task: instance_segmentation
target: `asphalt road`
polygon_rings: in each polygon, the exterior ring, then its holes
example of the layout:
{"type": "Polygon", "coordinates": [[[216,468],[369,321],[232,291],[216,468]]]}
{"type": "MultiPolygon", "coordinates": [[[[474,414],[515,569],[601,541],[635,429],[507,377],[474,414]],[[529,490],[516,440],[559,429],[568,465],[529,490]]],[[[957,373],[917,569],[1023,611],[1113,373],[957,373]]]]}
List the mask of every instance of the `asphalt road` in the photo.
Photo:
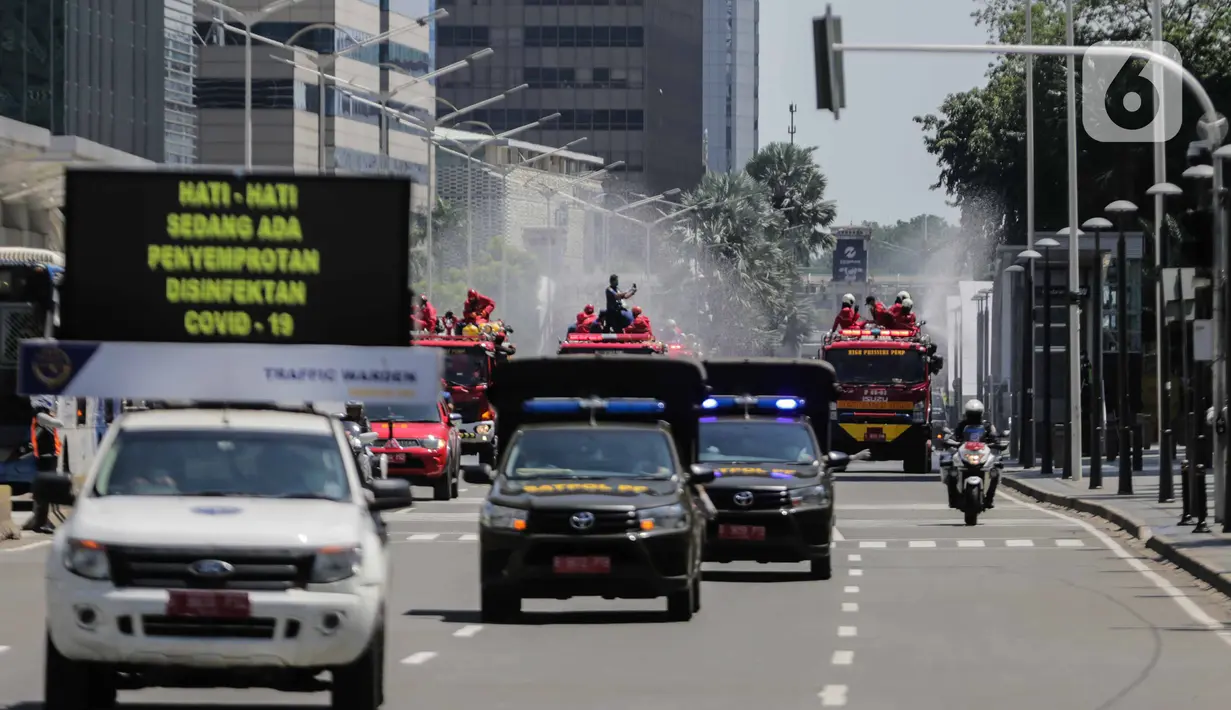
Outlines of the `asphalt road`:
{"type": "MultiPolygon", "coordinates": [[[[1221,630],[1231,616],[1231,606],[1098,523],[1001,496],[997,508],[971,529],[946,507],[937,477],[879,473],[864,463],[837,483],[839,531],[833,580],[803,580],[802,565],[714,565],[703,592],[704,608],[690,623],[667,623],[660,617],[666,602],[528,601],[528,615],[516,625],[488,625],[478,622],[476,515],[484,490],[470,486],[452,503],[423,502],[388,516],[393,540],[394,579],[387,668],[387,708],[514,710],[746,710],[751,707],[804,710],[821,707],[1034,710],[1154,710],[1179,704],[1194,708],[1224,703],[1230,689],[1231,632],[1221,630]]],[[[0,553],[0,708],[39,708],[43,637],[42,564],[46,546],[0,553]]],[[[128,707],[320,706],[325,695],[300,696],[258,691],[150,691],[121,694],[128,707]]]]}

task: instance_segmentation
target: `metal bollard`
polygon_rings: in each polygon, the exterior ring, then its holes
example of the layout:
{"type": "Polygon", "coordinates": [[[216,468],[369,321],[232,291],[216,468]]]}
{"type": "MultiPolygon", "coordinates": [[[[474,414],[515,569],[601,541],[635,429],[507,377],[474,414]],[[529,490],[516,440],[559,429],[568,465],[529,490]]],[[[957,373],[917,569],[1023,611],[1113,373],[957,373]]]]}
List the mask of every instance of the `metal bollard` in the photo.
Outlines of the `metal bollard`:
{"type": "Polygon", "coordinates": [[[1135,472],[1142,472],[1144,468],[1143,456],[1144,450],[1144,427],[1139,415],[1137,421],[1132,431],[1133,436],[1132,449],[1132,470],[1135,472]]]}
{"type": "Polygon", "coordinates": [[[1187,457],[1181,462],[1180,469],[1182,512],[1178,525],[1185,525],[1192,524],[1192,497],[1189,472],[1192,461],[1187,457]]]}
{"type": "Polygon", "coordinates": [[[1121,430],[1117,419],[1113,417],[1109,417],[1105,425],[1105,437],[1104,444],[1105,462],[1115,462],[1118,456],[1120,432],[1121,430]]]}
{"type": "Polygon", "coordinates": [[[1202,463],[1195,466],[1196,478],[1194,489],[1195,503],[1194,507],[1197,518],[1196,524],[1192,531],[1194,533],[1208,533],[1212,532],[1206,521],[1207,516],[1206,468],[1202,463]]]}

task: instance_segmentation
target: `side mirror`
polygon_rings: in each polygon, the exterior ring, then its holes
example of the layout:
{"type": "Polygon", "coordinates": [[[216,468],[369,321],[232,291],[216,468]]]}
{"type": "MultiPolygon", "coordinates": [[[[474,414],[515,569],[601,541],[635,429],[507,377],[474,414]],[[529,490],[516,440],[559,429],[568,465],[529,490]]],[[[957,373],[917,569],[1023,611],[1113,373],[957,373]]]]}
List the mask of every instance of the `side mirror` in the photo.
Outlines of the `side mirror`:
{"type": "Polygon", "coordinates": [[[826,464],[828,470],[836,472],[844,472],[851,461],[850,455],[842,452],[832,451],[826,454],[826,464]]]}
{"type": "Polygon", "coordinates": [[[379,479],[371,481],[369,489],[373,495],[373,499],[369,504],[369,508],[374,511],[390,510],[409,507],[413,504],[413,500],[410,483],[403,479],[379,479]]]}
{"type": "Polygon", "coordinates": [[[688,479],[689,483],[701,485],[712,483],[716,478],[716,471],[712,468],[697,464],[693,464],[690,468],[688,479]]]}
{"type": "Polygon", "coordinates": [[[483,485],[492,483],[493,477],[493,471],[490,465],[486,464],[476,464],[463,466],[462,477],[465,482],[474,485],[483,485]]]}
{"type": "Polygon", "coordinates": [[[360,444],[364,446],[370,445],[380,438],[378,432],[366,432],[359,434],[357,438],[360,444]]]}
{"type": "Polygon", "coordinates": [[[449,420],[453,425],[457,425],[463,421],[463,417],[461,414],[451,411],[449,415],[449,420]]]}
{"type": "Polygon", "coordinates": [[[72,488],[73,482],[70,476],[51,471],[37,473],[32,485],[32,497],[37,501],[51,505],[72,506],[75,500],[72,488]]]}

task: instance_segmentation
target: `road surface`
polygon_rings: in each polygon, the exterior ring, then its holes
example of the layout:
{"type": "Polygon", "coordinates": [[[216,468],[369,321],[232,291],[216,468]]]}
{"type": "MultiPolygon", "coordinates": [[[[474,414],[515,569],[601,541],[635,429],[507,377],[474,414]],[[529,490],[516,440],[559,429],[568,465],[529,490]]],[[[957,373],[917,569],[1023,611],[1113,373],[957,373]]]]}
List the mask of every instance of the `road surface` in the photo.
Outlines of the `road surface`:
{"type": "MultiPolygon", "coordinates": [[[[665,602],[531,601],[520,624],[488,625],[478,621],[476,516],[484,489],[470,486],[452,503],[419,502],[413,509],[389,514],[395,568],[388,643],[387,708],[514,710],[744,710],[761,707],[777,710],[935,708],[1155,710],[1177,704],[1209,708],[1226,701],[1231,663],[1231,633],[1220,630],[1231,614],[1226,598],[1213,596],[1097,522],[1003,496],[976,528],[962,526],[958,512],[947,510],[937,477],[879,473],[867,463],[839,479],[835,577],[829,581],[806,581],[801,565],[713,565],[703,589],[704,608],[689,624],[661,620],[665,602]]],[[[0,708],[39,708],[43,643],[42,566],[46,545],[0,555],[0,708]]],[[[121,693],[121,706],[163,707],[321,706],[326,695],[290,695],[261,691],[148,691],[121,693]]]]}

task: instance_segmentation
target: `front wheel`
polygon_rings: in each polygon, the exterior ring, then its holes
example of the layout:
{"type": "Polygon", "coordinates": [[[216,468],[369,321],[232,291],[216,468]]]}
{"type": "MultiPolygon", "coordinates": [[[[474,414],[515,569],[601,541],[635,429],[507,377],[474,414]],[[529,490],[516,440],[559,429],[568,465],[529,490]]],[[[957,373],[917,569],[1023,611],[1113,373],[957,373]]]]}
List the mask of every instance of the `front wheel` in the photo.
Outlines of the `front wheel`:
{"type": "Polygon", "coordinates": [[[356,660],[344,666],[332,669],[331,706],[332,710],[377,710],[383,703],[383,674],[385,637],[383,625],[378,628],[368,646],[356,660]]]}
{"type": "Polygon", "coordinates": [[[110,667],[66,658],[57,650],[48,632],[46,639],[44,690],[44,709],[49,710],[109,710],[115,707],[117,692],[116,673],[110,667]]]}
{"type": "Polygon", "coordinates": [[[982,512],[983,504],[982,491],[980,486],[972,486],[964,490],[964,505],[963,505],[965,524],[969,527],[977,524],[979,512],[982,512]]]}
{"type": "Polygon", "coordinates": [[[829,555],[823,558],[815,558],[810,561],[810,575],[812,579],[821,580],[828,580],[832,578],[832,559],[829,555]]]}
{"type": "Polygon", "coordinates": [[[494,445],[479,450],[478,456],[480,464],[484,464],[495,467],[496,463],[496,450],[494,445]]]}

